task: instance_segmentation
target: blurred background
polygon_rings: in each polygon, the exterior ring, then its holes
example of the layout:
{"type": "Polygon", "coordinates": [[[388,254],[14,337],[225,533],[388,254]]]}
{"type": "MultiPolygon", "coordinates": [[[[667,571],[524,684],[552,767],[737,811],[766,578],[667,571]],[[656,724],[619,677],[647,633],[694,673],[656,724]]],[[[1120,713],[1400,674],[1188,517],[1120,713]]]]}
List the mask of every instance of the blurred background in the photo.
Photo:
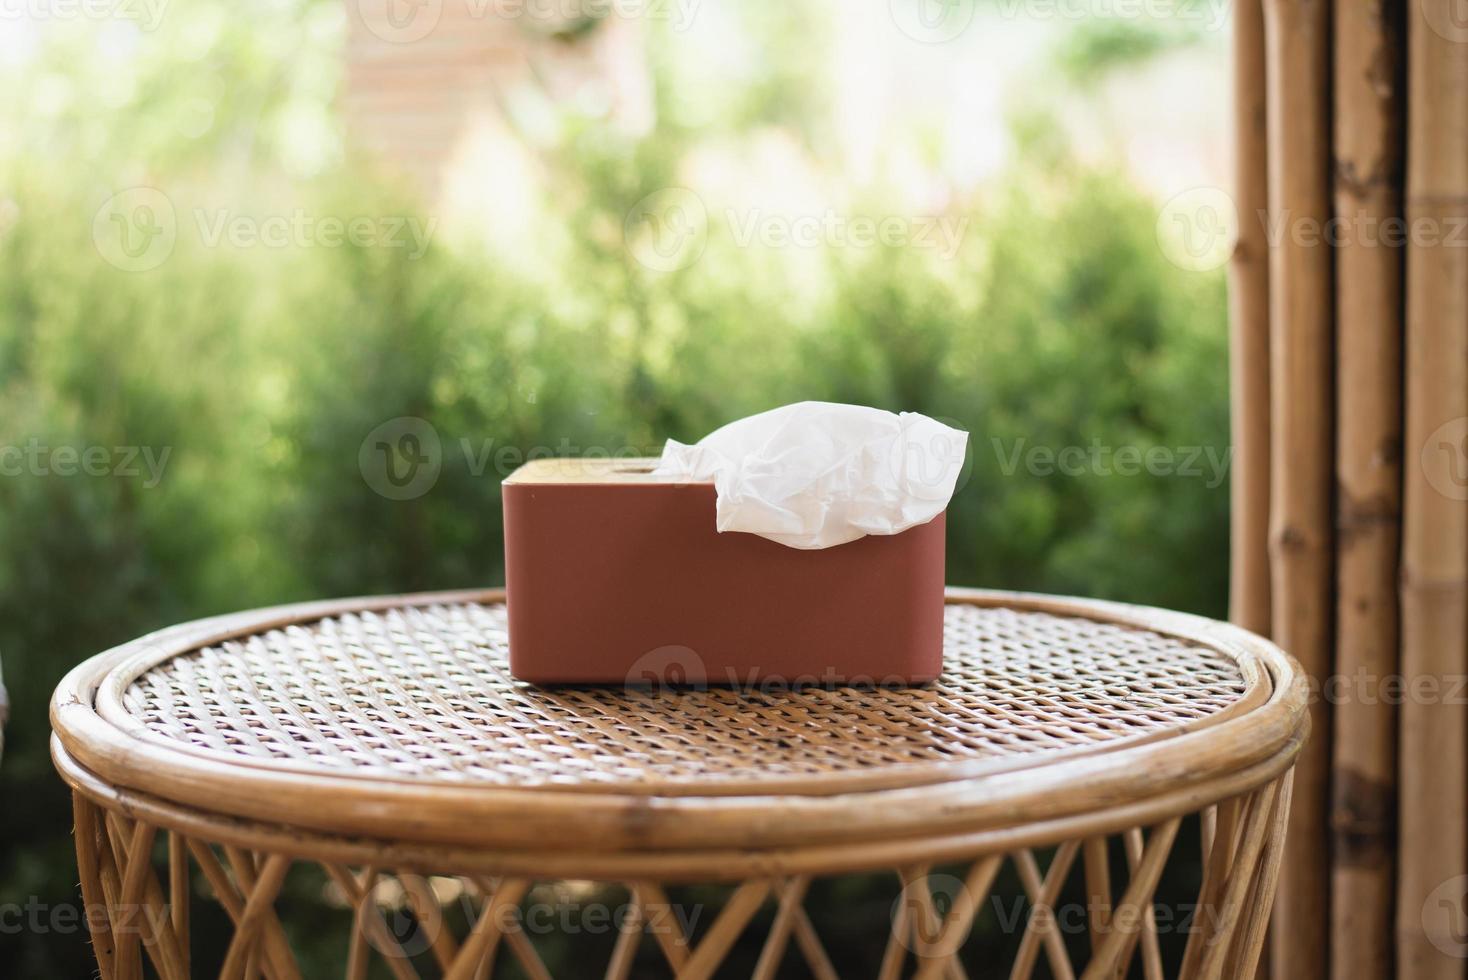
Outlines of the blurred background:
{"type": "MultiPolygon", "coordinates": [[[[734,418],[798,399],[826,399],[923,412],[971,431],[970,468],[950,511],[950,582],[1116,598],[1225,614],[1228,466],[1224,252],[1172,232],[1167,202],[1226,184],[1227,21],[1222,5],[1168,0],[892,0],[880,3],[603,0],[0,0],[0,332],[0,659],[11,702],[0,782],[0,969],[15,977],[89,977],[93,970],[77,896],[69,798],[47,757],[47,697],[79,660],[156,627],[213,613],[308,598],[502,583],[500,479],[533,455],[653,454],[668,436],[689,441],[734,418]]],[[[896,882],[855,879],[818,884],[832,900],[809,903],[844,975],[878,958],[896,882]]],[[[292,879],[285,919],[311,977],[339,970],[348,915],[321,881],[292,879]]],[[[199,909],[193,926],[201,973],[226,934],[223,913],[199,909]]],[[[976,976],[1019,939],[990,923],[970,947],[976,976]]],[[[569,948],[552,935],[535,939],[551,969],[581,976],[569,948]]],[[[595,890],[572,882],[554,893],[574,907],[595,890]]]]}

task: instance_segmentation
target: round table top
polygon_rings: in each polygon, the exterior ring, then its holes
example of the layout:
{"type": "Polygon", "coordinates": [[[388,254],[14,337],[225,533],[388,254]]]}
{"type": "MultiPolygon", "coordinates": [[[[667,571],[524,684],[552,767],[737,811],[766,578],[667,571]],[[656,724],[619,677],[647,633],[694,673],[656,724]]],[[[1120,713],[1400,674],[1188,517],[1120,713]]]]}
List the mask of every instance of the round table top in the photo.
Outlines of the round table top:
{"type": "Polygon", "coordinates": [[[899,843],[1032,833],[1061,824],[1181,812],[1277,774],[1293,757],[1307,726],[1297,665],[1265,641],[1225,624],[1139,606],[951,589],[945,611],[945,673],[932,685],[909,688],[538,688],[510,677],[503,592],[453,593],[304,604],[205,620],[156,633],[83,663],[59,686],[53,707],[58,765],[73,785],[107,790],[205,817],[263,822],[309,833],[526,853],[554,848],[602,854],[701,853],[902,847],[899,843]]]}

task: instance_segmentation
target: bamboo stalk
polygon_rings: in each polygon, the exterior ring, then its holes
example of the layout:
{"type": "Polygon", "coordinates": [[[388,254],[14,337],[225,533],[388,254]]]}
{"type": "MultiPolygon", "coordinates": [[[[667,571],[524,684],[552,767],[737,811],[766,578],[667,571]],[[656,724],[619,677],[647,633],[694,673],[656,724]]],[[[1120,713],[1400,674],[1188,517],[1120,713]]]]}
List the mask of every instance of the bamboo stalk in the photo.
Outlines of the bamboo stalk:
{"type": "Polygon", "coordinates": [[[1396,709],[1379,686],[1397,673],[1398,614],[1395,588],[1400,530],[1402,313],[1401,288],[1402,248],[1385,246],[1379,234],[1385,220],[1401,220],[1402,173],[1401,6],[1394,0],[1336,0],[1334,7],[1334,74],[1335,216],[1342,233],[1336,254],[1337,367],[1336,504],[1337,549],[1336,672],[1343,680],[1333,704],[1331,974],[1336,980],[1373,980],[1391,975],[1395,837],[1396,709]]]}
{"type": "Polygon", "coordinates": [[[1413,236],[1406,253],[1406,455],[1401,580],[1401,652],[1408,694],[1402,706],[1400,734],[1400,851],[1397,903],[1397,975],[1405,980],[1461,980],[1465,961],[1448,953],[1462,947],[1461,925],[1453,920],[1464,889],[1453,886],[1445,904],[1432,900],[1438,886],[1468,871],[1468,837],[1464,824],[1464,802],[1468,792],[1465,709],[1449,697],[1468,668],[1468,488],[1462,473],[1468,457],[1468,248],[1425,232],[1460,233],[1468,210],[1468,42],[1454,27],[1452,0],[1423,0],[1409,8],[1407,219],[1413,236]]]}
{"type": "MultiPolygon", "coordinates": [[[[1271,418],[1270,549],[1273,639],[1297,658],[1315,682],[1323,682],[1332,670],[1332,491],[1333,419],[1332,252],[1324,240],[1309,237],[1330,217],[1329,176],[1329,32],[1330,10],[1324,0],[1267,0],[1265,7],[1269,181],[1270,256],[1271,418]]],[[[1312,732],[1297,765],[1294,797],[1274,919],[1276,941],[1271,948],[1273,976],[1293,980],[1323,980],[1328,974],[1329,871],[1327,843],[1330,728],[1328,706],[1317,697],[1310,706],[1312,732]]]]}
{"type": "Polygon", "coordinates": [[[1230,618],[1240,626],[1266,636],[1270,633],[1270,579],[1268,551],[1270,422],[1269,387],[1269,271],[1264,225],[1257,219],[1267,208],[1267,174],[1264,33],[1261,0],[1241,0],[1234,12],[1233,63],[1234,85],[1234,198],[1239,220],[1238,239],[1229,265],[1231,426],[1233,447],[1231,495],[1230,618]]]}

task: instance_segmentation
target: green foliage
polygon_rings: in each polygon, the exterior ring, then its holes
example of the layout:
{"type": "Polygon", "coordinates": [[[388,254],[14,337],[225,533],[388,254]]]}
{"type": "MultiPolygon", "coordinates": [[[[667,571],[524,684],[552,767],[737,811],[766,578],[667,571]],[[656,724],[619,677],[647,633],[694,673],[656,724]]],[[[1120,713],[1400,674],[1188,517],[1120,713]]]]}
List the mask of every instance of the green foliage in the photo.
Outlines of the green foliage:
{"type": "MultiPolygon", "coordinates": [[[[1078,166],[1053,128],[1031,117],[1020,128],[1020,155],[987,196],[944,213],[965,231],[952,256],[899,247],[778,249],[740,244],[728,222],[711,221],[703,257],[686,268],[659,274],[636,263],[621,236],[632,202],[679,181],[692,130],[679,123],[675,92],[658,89],[669,123],[637,140],[568,119],[564,143],[545,157],[558,196],[537,248],[554,258],[532,282],[475,246],[432,237],[424,253],[362,245],[245,248],[204,242],[192,223],[196,208],[223,203],[245,215],[301,206],[317,215],[421,215],[422,207],[326,150],[307,154],[322,174],[281,191],[247,175],[263,156],[273,174],[299,163],[279,134],[318,104],[331,72],[315,57],[299,72],[273,35],[318,31],[325,5],[271,6],[271,31],[210,31],[207,5],[169,20],[163,44],[208,52],[203,77],[223,80],[212,124],[192,143],[157,127],[192,113],[165,60],[144,66],[109,126],[74,104],[81,68],[49,117],[26,121],[24,131],[66,156],[131,160],[172,196],[184,234],[159,268],[129,273],[107,264],[89,235],[99,201],[112,192],[82,166],[3,165],[0,180],[0,448],[35,449],[48,471],[0,475],[0,647],[13,707],[0,776],[0,903],[74,903],[69,802],[47,759],[46,699],[63,673],[88,655],[170,622],[249,606],[322,596],[498,584],[503,579],[499,481],[525,455],[658,450],[663,438],[695,439],[725,421],[796,399],[836,399],[944,417],[971,431],[971,470],[950,510],[949,579],[956,584],[1061,591],[1156,603],[1215,615],[1223,611],[1227,488],[1203,454],[1196,474],[1114,473],[1118,450],[1155,451],[1176,470],[1195,446],[1227,459],[1224,305],[1221,276],[1184,273],[1167,264],[1154,241],[1155,206],[1117,173],[1078,166]],[[429,492],[402,502],[378,494],[358,463],[364,439],[380,424],[405,415],[427,420],[440,438],[442,472],[429,492]],[[106,448],[111,472],[63,474],[44,450],[106,448]],[[117,472],[128,450],[149,451],[159,474],[117,472]],[[1068,474],[1043,461],[1070,448],[1091,454],[1068,474]],[[242,161],[203,176],[203,161],[242,161]]],[[[817,143],[821,127],[779,94],[804,85],[810,68],[789,60],[721,110],[728,128],[789,124],[817,143]]],[[[87,976],[90,952],[77,932],[0,934],[0,959],[18,976],[87,976]]],[[[293,915],[309,957],[329,965],[339,944],[312,894],[295,885],[293,915]]],[[[195,921],[199,949],[217,948],[226,923],[206,912],[195,921]]],[[[794,37],[806,29],[795,14],[746,14],[794,37]]]]}
{"type": "MultiPolygon", "coordinates": [[[[526,452],[655,451],[664,436],[691,439],[732,418],[791,400],[820,397],[948,417],[971,431],[972,473],[951,507],[949,577],[954,583],[1096,594],[1218,613],[1223,602],[1226,487],[1202,475],[1112,475],[1088,464],[1072,476],[1030,464],[1031,449],[1205,446],[1220,454],[1227,447],[1223,299],[1219,277],[1191,278],[1167,265],[1153,239],[1154,208],[1118,177],[1047,155],[1019,163],[994,198],[969,213],[965,244],[951,260],[897,249],[820,253],[815,300],[795,301],[801,284],[713,228],[704,258],[686,269],[659,275],[628,261],[620,241],[579,236],[553,298],[499,270],[473,251],[434,244],[420,257],[372,247],[302,248],[263,256],[185,242],[158,270],[129,274],[106,265],[86,237],[89,202],[52,177],[16,174],[22,208],[0,242],[6,277],[0,287],[0,446],[139,446],[170,453],[162,480],[25,474],[0,480],[0,639],[15,706],[3,776],[6,798],[32,802],[4,810],[6,900],[69,894],[66,800],[46,760],[44,699],[65,669],[91,653],[173,620],[266,602],[330,595],[492,584],[502,579],[498,478],[526,452]],[[443,441],[443,472],[431,492],[410,501],[386,500],[363,479],[357,452],[374,426],[400,415],[428,419],[443,441]]],[[[575,227],[615,226],[644,184],[602,173],[585,176],[575,227]]],[[[396,213],[403,201],[346,179],[317,190],[320,212],[396,213]]],[[[75,965],[85,949],[64,936],[22,954],[75,965]]]]}
{"type": "MultiPolygon", "coordinates": [[[[1202,37],[1200,28],[1184,26],[1172,21],[1142,22],[1100,19],[1083,22],[1066,34],[1056,53],[1056,61],[1063,73],[1074,83],[1093,83],[1117,68],[1138,64],[1165,53],[1199,43],[1202,37]]],[[[1202,4],[1183,5],[1183,13],[1197,13],[1202,4]]]]}

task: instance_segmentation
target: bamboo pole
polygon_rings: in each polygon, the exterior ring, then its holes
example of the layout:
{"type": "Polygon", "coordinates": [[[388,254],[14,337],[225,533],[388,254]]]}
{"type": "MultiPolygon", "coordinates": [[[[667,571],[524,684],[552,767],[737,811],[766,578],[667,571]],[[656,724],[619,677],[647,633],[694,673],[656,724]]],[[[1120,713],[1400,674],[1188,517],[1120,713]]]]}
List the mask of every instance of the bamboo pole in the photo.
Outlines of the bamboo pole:
{"type": "MultiPolygon", "coordinates": [[[[1240,0],[1234,8],[1232,51],[1233,71],[1234,193],[1239,232],[1229,266],[1230,334],[1230,386],[1232,461],[1230,536],[1230,620],[1266,637],[1271,633],[1271,585],[1268,544],[1270,495],[1270,348],[1268,244],[1260,218],[1268,209],[1268,175],[1265,42],[1262,0],[1240,0]]],[[[1263,980],[1268,973],[1267,960],[1257,975],[1263,980]]]]}
{"type": "MultiPolygon", "coordinates": [[[[1330,11],[1325,0],[1265,0],[1269,169],[1271,372],[1271,432],[1270,541],[1273,639],[1296,657],[1315,682],[1323,682],[1331,671],[1333,573],[1332,536],[1333,418],[1332,251],[1320,234],[1330,214],[1329,39],[1330,11]]],[[[1271,947],[1273,976],[1293,980],[1323,980],[1328,974],[1329,871],[1327,834],[1331,729],[1326,702],[1315,697],[1310,707],[1312,734],[1299,759],[1274,921],[1276,940],[1271,947]]]]}
{"type": "Polygon", "coordinates": [[[1463,808],[1468,791],[1466,709],[1451,696],[1468,667],[1468,487],[1462,468],[1468,464],[1468,248],[1463,247],[1461,222],[1468,216],[1468,45],[1451,0],[1424,0],[1409,7],[1407,219],[1412,238],[1406,251],[1406,453],[1401,580],[1401,653],[1408,685],[1400,725],[1400,864],[1397,901],[1397,975],[1404,980],[1462,980],[1465,960],[1448,954],[1461,948],[1462,881],[1450,886],[1445,903],[1434,901],[1434,889],[1468,871],[1468,837],[1463,808]]]}
{"type": "Polygon", "coordinates": [[[1268,548],[1269,492],[1269,272],[1264,225],[1257,218],[1267,210],[1267,163],[1263,10],[1260,0],[1243,0],[1235,7],[1233,30],[1234,198],[1239,220],[1238,240],[1229,265],[1231,423],[1233,450],[1233,480],[1231,485],[1230,618],[1237,624],[1267,637],[1270,631],[1270,582],[1268,548]]]}
{"type": "Polygon", "coordinates": [[[1333,703],[1332,811],[1331,976],[1337,980],[1376,980],[1391,976],[1393,927],[1396,711],[1379,686],[1398,672],[1396,583],[1400,524],[1402,314],[1400,309],[1402,250],[1381,241],[1383,222],[1401,217],[1402,117],[1400,6],[1393,0],[1334,0],[1334,83],[1335,215],[1340,232],[1335,290],[1337,323],[1336,508],[1337,545],[1336,672],[1342,680],[1333,703]]]}

